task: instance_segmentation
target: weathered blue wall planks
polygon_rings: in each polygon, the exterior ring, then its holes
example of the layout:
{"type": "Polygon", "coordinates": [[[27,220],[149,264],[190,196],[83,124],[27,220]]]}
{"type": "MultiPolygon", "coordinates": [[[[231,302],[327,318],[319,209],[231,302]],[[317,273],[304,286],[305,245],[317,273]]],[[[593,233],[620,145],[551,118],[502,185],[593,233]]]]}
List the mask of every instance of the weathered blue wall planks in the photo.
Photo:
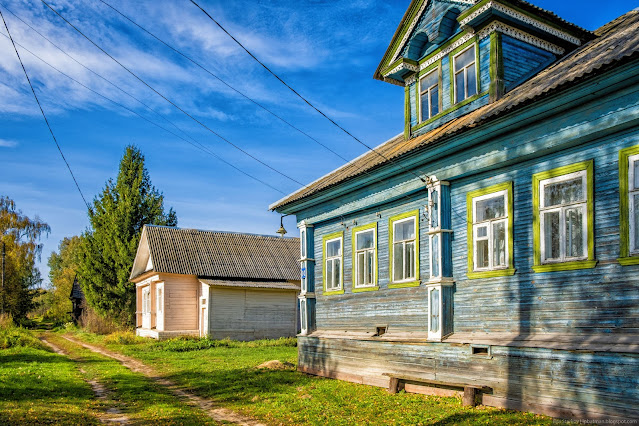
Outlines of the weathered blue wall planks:
{"type": "Polygon", "coordinates": [[[501,36],[502,46],[504,70],[504,79],[506,91],[510,90],[546,67],[557,58],[551,53],[506,35],[501,36]]]}
{"type": "MultiPolygon", "coordinates": [[[[470,126],[452,136],[422,145],[356,178],[344,180],[286,208],[315,227],[314,239],[316,316],[312,332],[299,338],[299,368],[310,373],[386,387],[389,373],[442,381],[476,383],[492,387],[492,393],[483,397],[486,404],[531,410],[561,416],[604,418],[635,417],[639,399],[639,265],[620,265],[619,150],[639,145],[639,60],[626,58],[619,64],[583,81],[573,81],[530,102],[518,86],[547,67],[570,42],[566,35],[528,22],[529,16],[502,13],[480,3],[461,28],[454,23],[451,3],[433,1],[428,6],[403,52],[409,66],[392,66],[394,83],[414,80],[416,61],[440,66],[441,116],[420,124],[417,82],[409,86],[407,119],[413,136],[421,135],[504,97],[517,96],[516,111],[503,110],[497,115],[483,117],[481,126],[470,126]],[[594,216],[594,268],[546,272],[534,272],[533,175],[560,167],[593,160],[594,216]],[[490,278],[476,271],[469,279],[467,193],[505,182],[513,182],[513,271],[490,278]],[[443,340],[428,334],[429,239],[426,210],[427,186],[416,175],[449,182],[452,242],[448,255],[454,286],[442,289],[452,298],[453,309],[447,312],[443,340]],[[389,218],[416,210],[419,214],[419,280],[400,289],[390,283],[389,218]],[[352,227],[377,223],[378,289],[357,293],[353,288],[352,227]],[[451,57],[474,42],[478,45],[479,94],[454,105],[451,94],[451,57]],[[343,293],[324,294],[322,237],[343,231],[343,293]],[[489,352],[473,354],[473,345],[484,345],[489,352]],[[491,46],[491,30],[502,33],[491,46]],[[492,77],[496,83],[488,93],[492,77]],[[376,335],[382,326],[386,333],[376,335]]],[[[576,44],[586,43],[593,35],[581,34],[576,44]]],[[[580,30],[567,26],[566,31],[576,35],[580,30]]]]}
{"type": "MultiPolygon", "coordinates": [[[[619,255],[619,200],[618,151],[626,147],[639,145],[639,129],[622,125],[617,132],[592,126],[601,117],[614,111],[639,111],[638,87],[631,87],[574,106],[559,117],[552,116],[507,134],[496,132],[488,141],[450,156],[434,158],[421,164],[417,170],[422,174],[442,176],[451,183],[454,295],[453,336],[485,332],[492,347],[492,359],[472,356],[468,345],[456,343],[401,343],[408,336],[424,336],[427,330],[427,295],[425,286],[399,289],[389,288],[388,218],[396,214],[420,209],[420,279],[428,280],[427,223],[423,216],[427,195],[426,188],[391,202],[361,209],[354,213],[315,223],[316,282],[322,281],[321,236],[344,230],[344,295],[323,296],[321,283],[317,285],[317,319],[315,335],[300,338],[300,367],[310,372],[384,386],[383,373],[411,374],[428,379],[459,381],[480,381],[493,387],[491,405],[506,404],[508,400],[523,400],[530,404],[559,404],[564,409],[582,413],[628,416],[639,400],[639,356],[635,353],[605,353],[606,345],[595,343],[585,347],[593,353],[577,353],[555,348],[511,347],[505,337],[546,334],[574,341],[609,336],[637,336],[639,332],[639,266],[621,266],[616,260],[619,255]],[[541,273],[532,272],[532,175],[538,172],[594,158],[595,255],[599,263],[595,269],[541,273]],[[514,276],[467,280],[466,192],[506,181],[514,181],[514,276]],[[351,229],[354,220],[357,225],[378,222],[379,291],[352,293],[351,229]],[[387,340],[371,337],[377,326],[388,326],[387,340]],[[359,336],[351,339],[321,336],[335,331],[359,336]],[[506,154],[512,151],[524,153],[513,158],[506,154]],[[560,137],[568,132],[575,137],[560,137]]],[[[304,211],[303,217],[322,215],[351,199],[394,188],[400,180],[409,181],[415,178],[406,169],[400,179],[360,187],[356,193],[304,211]]]]}

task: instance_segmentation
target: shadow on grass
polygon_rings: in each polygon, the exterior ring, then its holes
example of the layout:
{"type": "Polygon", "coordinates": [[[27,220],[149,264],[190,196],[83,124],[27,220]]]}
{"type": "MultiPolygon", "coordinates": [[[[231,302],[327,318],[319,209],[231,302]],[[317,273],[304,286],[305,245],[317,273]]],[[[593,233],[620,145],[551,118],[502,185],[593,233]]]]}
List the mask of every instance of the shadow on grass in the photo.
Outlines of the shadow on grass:
{"type": "Polygon", "coordinates": [[[65,357],[48,352],[28,348],[16,353],[15,349],[8,353],[0,351],[0,401],[11,402],[58,400],[62,398],[85,398],[92,395],[89,387],[75,375],[75,365],[65,357]]]}
{"type": "Polygon", "coordinates": [[[188,384],[188,387],[197,393],[219,402],[235,402],[252,403],[252,399],[257,395],[264,398],[281,394],[294,393],[296,387],[310,383],[314,379],[296,371],[290,370],[271,370],[263,369],[242,368],[220,371],[211,371],[200,374],[193,372],[182,372],[170,375],[166,378],[178,384],[188,384]]]}
{"type": "Polygon", "coordinates": [[[63,409],[53,409],[50,407],[43,407],[42,410],[32,410],[27,417],[17,411],[6,411],[0,412],[0,424],[5,425],[40,425],[45,424],[68,425],[97,425],[102,423],[94,417],[85,413],[71,413],[63,409]]]}

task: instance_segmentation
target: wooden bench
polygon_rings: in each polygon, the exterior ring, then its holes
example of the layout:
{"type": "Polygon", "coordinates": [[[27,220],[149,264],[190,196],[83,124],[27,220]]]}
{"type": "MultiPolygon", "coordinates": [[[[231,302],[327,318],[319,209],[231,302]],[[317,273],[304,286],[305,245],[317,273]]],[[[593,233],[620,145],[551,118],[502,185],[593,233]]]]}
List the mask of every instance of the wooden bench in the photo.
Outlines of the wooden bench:
{"type": "Polygon", "coordinates": [[[445,381],[431,380],[410,376],[387,373],[382,374],[390,378],[388,392],[394,394],[400,390],[400,382],[409,382],[421,384],[428,386],[442,386],[463,389],[463,395],[462,400],[463,406],[476,406],[476,396],[481,392],[483,393],[492,392],[492,388],[490,387],[473,383],[462,383],[445,381]]]}

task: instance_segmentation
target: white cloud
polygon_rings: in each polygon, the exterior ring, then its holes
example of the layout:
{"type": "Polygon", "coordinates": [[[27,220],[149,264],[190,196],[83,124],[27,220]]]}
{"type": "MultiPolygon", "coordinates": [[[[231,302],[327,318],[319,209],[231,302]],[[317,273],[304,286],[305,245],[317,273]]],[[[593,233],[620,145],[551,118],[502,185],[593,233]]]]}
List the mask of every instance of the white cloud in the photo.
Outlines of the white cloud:
{"type": "Polygon", "coordinates": [[[10,140],[2,139],[0,139],[0,147],[11,148],[16,147],[18,144],[18,142],[10,140]]]}

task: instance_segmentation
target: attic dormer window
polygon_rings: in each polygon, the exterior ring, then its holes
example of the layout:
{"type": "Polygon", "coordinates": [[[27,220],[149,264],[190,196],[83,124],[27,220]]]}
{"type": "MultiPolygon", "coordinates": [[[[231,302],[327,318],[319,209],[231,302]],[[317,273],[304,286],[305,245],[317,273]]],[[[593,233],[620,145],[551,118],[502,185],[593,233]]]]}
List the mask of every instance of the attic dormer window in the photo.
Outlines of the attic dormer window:
{"type": "Polygon", "coordinates": [[[454,66],[454,78],[455,104],[477,94],[478,91],[477,86],[476,53],[474,44],[457,55],[453,58],[454,66]]]}
{"type": "Polygon", "coordinates": [[[439,112],[439,70],[435,69],[420,79],[420,98],[421,120],[422,122],[438,114],[439,112]]]}

